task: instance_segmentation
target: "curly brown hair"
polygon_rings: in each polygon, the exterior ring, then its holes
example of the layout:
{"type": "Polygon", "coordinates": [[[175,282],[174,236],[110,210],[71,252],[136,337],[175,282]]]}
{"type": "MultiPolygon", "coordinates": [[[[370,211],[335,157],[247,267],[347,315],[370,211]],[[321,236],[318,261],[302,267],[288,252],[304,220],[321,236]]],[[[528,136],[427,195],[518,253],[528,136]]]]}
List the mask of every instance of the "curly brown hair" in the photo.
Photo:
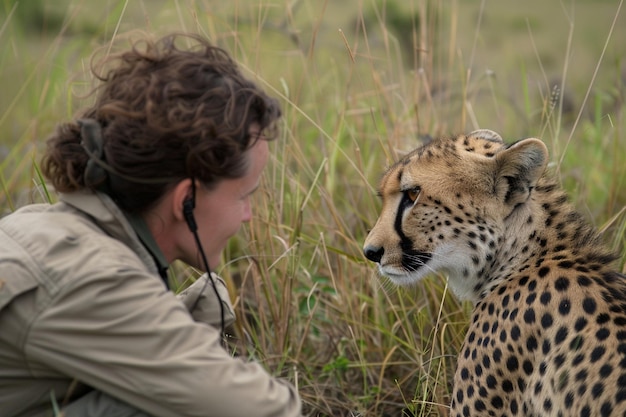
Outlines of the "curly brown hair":
{"type": "Polygon", "coordinates": [[[209,188],[221,179],[242,177],[247,169],[245,152],[259,138],[270,140],[276,136],[276,122],[282,114],[277,100],[268,96],[256,85],[242,75],[238,66],[227,52],[198,35],[175,33],[156,40],[143,39],[132,43],[130,49],[110,56],[93,66],[92,71],[101,84],[92,91],[96,96],[95,104],[79,113],[75,121],[61,124],[47,142],[47,149],[41,164],[44,173],[58,192],[72,192],[87,188],[103,190],[112,196],[123,210],[141,213],[156,203],[169,187],[186,178],[195,178],[209,188]],[[96,120],[102,131],[102,161],[97,162],[105,168],[107,177],[97,185],[85,180],[85,169],[90,157],[84,146],[79,118],[96,120]],[[261,135],[250,135],[250,127],[255,124],[259,125],[261,135]]]}

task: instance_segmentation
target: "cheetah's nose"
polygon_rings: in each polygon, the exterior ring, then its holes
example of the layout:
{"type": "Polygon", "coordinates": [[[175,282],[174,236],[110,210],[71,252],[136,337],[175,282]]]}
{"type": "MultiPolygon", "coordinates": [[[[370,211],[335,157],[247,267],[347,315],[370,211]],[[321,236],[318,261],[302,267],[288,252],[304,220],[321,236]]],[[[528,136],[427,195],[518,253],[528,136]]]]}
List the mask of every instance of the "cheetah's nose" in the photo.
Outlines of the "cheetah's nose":
{"type": "Polygon", "coordinates": [[[365,247],[364,246],[363,252],[367,259],[376,263],[380,262],[384,253],[384,248],[380,247],[376,247],[369,245],[365,247]]]}

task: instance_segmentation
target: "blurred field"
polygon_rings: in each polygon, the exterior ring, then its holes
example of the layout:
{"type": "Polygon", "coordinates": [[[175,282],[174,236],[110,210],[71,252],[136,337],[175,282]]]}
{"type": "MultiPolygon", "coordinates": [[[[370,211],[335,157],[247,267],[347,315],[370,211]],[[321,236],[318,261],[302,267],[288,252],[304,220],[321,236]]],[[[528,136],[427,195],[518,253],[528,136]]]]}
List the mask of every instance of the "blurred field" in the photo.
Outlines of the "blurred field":
{"type": "MultiPolygon", "coordinates": [[[[58,121],[67,119],[90,98],[81,98],[90,90],[89,57],[93,50],[134,29],[160,34],[176,30],[197,31],[229,50],[258,82],[282,101],[285,113],[281,140],[272,145],[275,152],[256,202],[255,219],[230,246],[220,273],[229,280],[239,314],[235,344],[238,353],[253,358],[299,385],[308,416],[418,416],[445,415],[456,355],[463,339],[470,307],[448,295],[444,277],[435,277],[413,288],[395,289],[377,279],[373,265],[366,262],[360,251],[365,234],[376,218],[380,206],[374,191],[382,171],[398,154],[417,146],[423,138],[491,127],[510,141],[529,136],[542,137],[552,152],[552,167],[578,207],[604,234],[607,244],[624,254],[626,221],[626,11],[619,0],[542,1],[316,0],[152,1],[1,0],[0,13],[0,214],[29,202],[49,200],[36,169],[44,140],[58,121]]],[[[193,273],[178,266],[180,280],[193,273]]]]}

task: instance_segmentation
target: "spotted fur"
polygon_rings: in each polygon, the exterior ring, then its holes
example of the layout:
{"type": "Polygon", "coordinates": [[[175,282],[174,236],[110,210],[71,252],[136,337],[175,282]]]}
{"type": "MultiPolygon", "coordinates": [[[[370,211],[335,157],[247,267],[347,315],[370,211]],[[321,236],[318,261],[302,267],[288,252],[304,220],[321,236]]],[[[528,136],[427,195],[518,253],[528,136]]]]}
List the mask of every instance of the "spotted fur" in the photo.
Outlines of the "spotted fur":
{"type": "Polygon", "coordinates": [[[453,138],[437,139],[415,150],[387,170],[379,184],[383,210],[364,244],[364,255],[378,265],[379,272],[398,284],[410,284],[435,271],[448,275],[450,289],[461,299],[471,300],[474,304],[470,325],[458,360],[451,405],[451,416],[626,416],[626,277],[614,269],[615,256],[603,246],[597,233],[572,207],[556,182],[544,173],[548,159],[547,147],[539,140],[530,137],[507,146],[498,134],[486,129],[453,138]]]}

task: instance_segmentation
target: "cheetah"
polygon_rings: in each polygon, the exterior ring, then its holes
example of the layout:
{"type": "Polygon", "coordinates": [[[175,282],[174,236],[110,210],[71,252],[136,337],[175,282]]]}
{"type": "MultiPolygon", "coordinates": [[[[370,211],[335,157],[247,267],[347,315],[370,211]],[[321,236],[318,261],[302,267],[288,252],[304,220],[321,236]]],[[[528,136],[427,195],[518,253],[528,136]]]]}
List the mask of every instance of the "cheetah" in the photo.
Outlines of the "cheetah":
{"type": "Polygon", "coordinates": [[[379,273],[398,285],[414,283],[432,272],[446,274],[451,291],[461,300],[471,300],[473,307],[469,327],[459,355],[451,395],[451,416],[626,416],[626,277],[615,270],[617,256],[603,246],[598,233],[573,208],[563,191],[546,172],[548,150],[540,139],[529,138],[507,145],[497,133],[489,130],[479,130],[466,135],[436,139],[408,154],[388,169],[380,182],[381,212],[363,247],[364,256],[377,264],[379,273]]]}

